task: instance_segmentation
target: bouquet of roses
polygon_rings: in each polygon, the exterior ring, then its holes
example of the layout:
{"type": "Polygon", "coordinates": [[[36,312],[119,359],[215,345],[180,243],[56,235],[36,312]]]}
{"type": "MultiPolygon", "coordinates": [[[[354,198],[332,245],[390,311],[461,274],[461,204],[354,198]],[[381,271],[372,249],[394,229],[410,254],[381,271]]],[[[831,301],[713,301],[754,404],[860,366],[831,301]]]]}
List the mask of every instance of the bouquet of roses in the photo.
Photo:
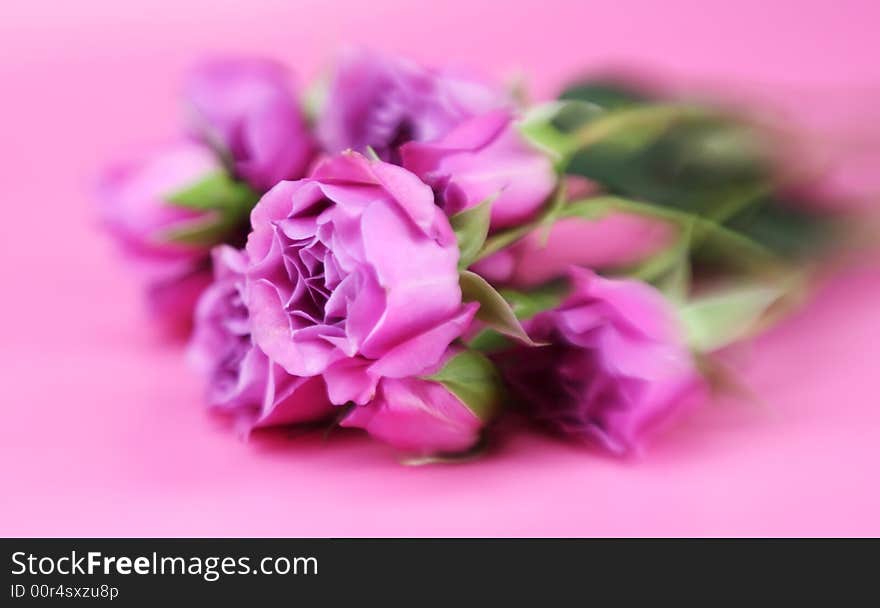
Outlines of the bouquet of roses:
{"type": "Polygon", "coordinates": [[[207,381],[207,404],[233,417],[245,429],[322,421],[363,430],[411,455],[444,457],[468,454],[483,445],[488,425],[507,411],[620,454],[638,451],[646,436],[707,394],[719,375],[710,354],[767,326],[803,287],[810,258],[835,240],[837,224],[804,202],[791,171],[782,171],[780,140],[755,121],[705,104],[686,102],[611,80],[585,80],[569,88],[555,101],[529,106],[516,94],[460,71],[434,69],[358,49],[342,57],[328,81],[306,102],[282,65],[244,57],[210,61],[199,66],[185,79],[186,135],[108,170],[101,184],[102,218],[143,283],[153,313],[173,324],[192,327],[188,355],[207,381]]]}

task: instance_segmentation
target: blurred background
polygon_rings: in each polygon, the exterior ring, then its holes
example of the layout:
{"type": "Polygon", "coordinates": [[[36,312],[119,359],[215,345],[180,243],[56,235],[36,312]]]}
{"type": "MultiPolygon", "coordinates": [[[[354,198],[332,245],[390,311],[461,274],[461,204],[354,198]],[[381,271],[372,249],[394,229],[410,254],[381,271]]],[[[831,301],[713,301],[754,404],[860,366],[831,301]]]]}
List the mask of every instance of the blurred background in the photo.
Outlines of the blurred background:
{"type": "Polygon", "coordinates": [[[96,229],[91,189],[100,166],[140,142],[160,141],[180,130],[178,87],[182,71],[206,54],[235,52],[270,56],[287,63],[305,81],[317,76],[342,46],[361,44],[435,64],[467,65],[499,80],[522,81],[534,99],[552,98],[567,82],[588,71],[624,69],[646,72],[672,88],[707,91],[791,122],[813,137],[816,152],[835,167],[831,187],[868,206],[880,183],[880,44],[877,39],[880,5],[870,0],[613,1],[511,0],[507,2],[387,0],[354,1],[107,0],[5,0],[0,6],[0,134],[0,172],[5,214],[0,225],[3,295],[0,305],[0,401],[3,410],[0,531],[4,535],[112,536],[397,535],[873,535],[880,534],[880,495],[873,470],[880,455],[880,410],[877,406],[876,360],[880,360],[880,271],[875,258],[864,258],[825,280],[808,307],[736,355],[761,403],[714,402],[657,443],[643,463],[621,463],[535,434],[517,433],[481,462],[463,466],[403,468],[381,446],[349,435],[324,441],[321,437],[270,437],[246,444],[236,440],[202,411],[199,381],[185,369],[181,348],[169,347],[144,320],[136,285],[114,258],[114,249],[96,229]]]}

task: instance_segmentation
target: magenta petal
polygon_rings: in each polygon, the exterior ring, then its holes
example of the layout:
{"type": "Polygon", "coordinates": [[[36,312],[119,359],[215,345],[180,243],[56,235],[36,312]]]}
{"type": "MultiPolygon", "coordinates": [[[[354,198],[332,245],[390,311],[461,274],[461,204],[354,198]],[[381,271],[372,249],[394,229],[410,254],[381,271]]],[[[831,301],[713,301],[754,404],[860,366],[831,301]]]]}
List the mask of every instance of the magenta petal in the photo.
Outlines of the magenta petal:
{"type": "Polygon", "coordinates": [[[517,131],[508,112],[496,111],[468,119],[440,140],[426,142],[410,142],[400,150],[403,165],[431,185],[439,194],[439,203],[450,216],[475,206],[492,197],[492,227],[497,229],[526,221],[542,207],[556,186],[557,178],[550,158],[536,149],[531,148],[517,131]]]}
{"type": "Polygon", "coordinates": [[[576,295],[568,300],[565,305],[579,303],[584,297],[598,303],[613,302],[613,305],[606,305],[607,314],[614,315],[619,321],[627,323],[632,330],[658,341],[672,341],[682,334],[664,298],[657,290],[642,282],[633,280],[612,280],[603,278],[588,270],[581,268],[571,268],[570,273],[575,286],[576,295]]]}
{"type": "Polygon", "coordinates": [[[308,376],[320,374],[334,361],[344,356],[330,342],[310,335],[301,335],[291,330],[284,304],[279,296],[277,288],[267,281],[248,282],[248,305],[251,311],[254,341],[272,359],[293,375],[308,376]]]}
{"type": "Polygon", "coordinates": [[[380,55],[364,49],[353,49],[341,57],[330,85],[326,102],[316,127],[320,139],[330,153],[339,153],[346,149],[364,152],[371,146],[383,160],[394,159],[399,145],[409,141],[429,141],[438,139],[469,117],[510,105],[510,99],[503,90],[491,87],[481,80],[465,74],[428,69],[405,59],[380,55]]]}
{"type": "Polygon", "coordinates": [[[341,426],[363,428],[372,436],[401,450],[422,454],[452,453],[465,451],[477,444],[482,423],[460,400],[441,384],[413,378],[399,380],[391,379],[382,380],[377,398],[367,405],[356,407],[342,420],[341,426]]]}
{"type": "Polygon", "coordinates": [[[370,361],[358,358],[350,358],[339,361],[325,370],[324,375],[330,400],[334,404],[341,405],[351,402],[361,405],[366,403],[373,399],[379,377],[369,370],[370,361]]]}
{"type": "Polygon", "coordinates": [[[275,367],[269,374],[269,382],[260,414],[253,424],[254,428],[260,428],[314,421],[326,417],[335,411],[335,407],[330,403],[323,379],[319,376],[305,378],[288,376],[279,368],[275,367]]]}
{"type": "Polygon", "coordinates": [[[263,196],[251,214],[253,230],[248,239],[245,295],[254,344],[291,376],[324,376],[332,403],[366,402],[372,399],[377,382],[386,374],[405,374],[407,369],[419,371],[435,365],[450,342],[462,335],[473,314],[474,306],[462,308],[458,274],[458,249],[447,217],[434,205],[431,190],[408,171],[349,152],[326,160],[315,171],[313,177],[295,182],[282,182],[263,196]]]}
{"type": "Polygon", "coordinates": [[[695,363],[676,326],[673,310],[660,293],[650,286],[630,280],[607,279],[582,269],[571,270],[572,293],[559,307],[540,313],[525,324],[530,336],[547,345],[536,349],[516,347],[497,356],[496,361],[512,389],[522,397],[526,411],[536,419],[568,435],[594,440],[615,453],[638,452],[649,436],[695,402],[703,393],[704,384],[695,363]]]}
{"type": "Polygon", "coordinates": [[[565,218],[554,223],[549,229],[541,227],[510,247],[483,260],[475,267],[490,280],[522,288],[527,288],[566,276],[570,267],[574,265],[597,269],[607,269],[630,265],[641,261],[669,244],[674,232],[666,222],[624,214],[613,214],[599,219],[565,218]],[[503,259],[499,264],[495,258],[503,259]]]}
{"type": "MultiPolygon", "coordinates": [[[[381,316],[361,345],[361,350],[366,356],[377,358],[393,346],[449,317],[459,307],[461,300],[457,269],[458,251],[451,247],[442,247],[432,240],[416,236],[408,227],[406,222],[392,206],[373,205],[364,212],[362,219],[362,237],[367,260],[374,270],[378,283],[383,289],[383,299],[374,298],[370,301],[381,311],[381,316]]],[[[358,302],[370,296],[368,291],[359,296],[358,302]]]]}
{"type": "Polygon", "coordinates": [[[455,316],[420,335],[414,337],[387,352],[369,368],[373,375],[397,378],[421,374],[435,365],[451,342],[463,333],[471,321],[478,308],[478,304],[467,304],[455,316]]]}
{"type": "Polygon", "coordinates": [[[237,173],[258,190],[267,190],[280,180],[301,178],[314,152],[314,144],[301,113],[295,88],[286,70],[278,63],[256,58],[220,58],[202,63],[191,72],[185,84],[185,95],[190,109],[192,130],[205,141],[222,149],[231,159],[237,173]]]}

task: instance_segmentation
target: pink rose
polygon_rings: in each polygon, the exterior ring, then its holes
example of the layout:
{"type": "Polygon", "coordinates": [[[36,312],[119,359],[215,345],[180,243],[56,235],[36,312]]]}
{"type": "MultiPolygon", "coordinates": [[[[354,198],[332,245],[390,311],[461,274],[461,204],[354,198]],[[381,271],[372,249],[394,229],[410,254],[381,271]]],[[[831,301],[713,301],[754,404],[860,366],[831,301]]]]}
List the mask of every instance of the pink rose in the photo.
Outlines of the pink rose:
{"type": "Polygon", "coordinates": [[[508,227],[531,219],[547,200],[555,187],[557,179],[551,159],[527,145],[514,126],[509,111],[499,110],[467,120],[440,139],[429,142],[410,142],[401,148],[402,165],[417,175],[434,188],[438,195],[438,202],[449,216],[475,206],[490,197],[495,197],[491,209],[491,228],[508,227]]]}
{"type": "Polygon", "coordinates": [[[702,392],[703,384],[671,309],[660,293],[646,284],[635,281],[606,279],[584,269],[573,269],[571,275],[573,286],[571,294],[558,308],[536,315],[526,326],[532,339],[548,345],[535,348],[519,348],[499,356],[499,366],[510,386],[522,400],[529,414],[538,420],[565,434],[594,440],[615,453],[639,451],[646,436],[702,392]]]}
{"type": "Polygon", "coordinates": [[[102,177],[98,190],[102,223],[121,248],[123,254],[143,284],[152,310],[172,324],[186,324],[192,312],[192,305],[203,287],[210,281],[210,243],[184,242],[174,238],[174,234],[216,221],[211,211],[190,208],[171,202],[174,195],[223,170],[210,148],[194,142],[183,140],[159,146],[109,168],[102,177]]]}
{"type": "Polygon", "coordinates": [[[463,306],[457,268],[459,255],[454,234],[444,213],[434,205],[431,189],[404,169],[378,161],[372,162],[357,153],[347,153],[324,161],[309,179],[280,183],[262,198],[251,214],[253,230],[248,239],[247,297],[255,343],[273,360],[297,377],[323,374],[332,403],[369,402],[380,378],[407,378],[437,364],[450,342],[461,335],[474,313],[474,306],[463,306]]]}
{"type": "Polygon", "coordinates": [[[189,348],[189,357],[194,366],[208,379],[207,401],[210,406],[233,415],[246,429],[318,420],[325,417],[334,409],[327,398],[324,383],[320,377],[303,378],[291,376],[269,359],[252,341],[250,315],[244,299],[246,257],[244,253],[228,246],[219,246],[213,252],[215,281],[201,296],[195,314],[195,325],[189,348]]]}
{"type": "Polygon", "coordinates": [[[285,68],[275,62],[252,58],[239,59],[218,59],[204,63],[192,71],[185,83],[185,97],[191,111],[192,124],[195,132],[208,142],[218,147],[223,155],[228,156],[235,173],[260,191],[265,191],[281,180],[303,177],[315,151],[314,142],[306,126],[299,104],[297,93],[285,68]]]}
{"type": "Polygon", "coordinates": [[[479,80],[463,74],[427,69],[404,59],[384,56],[360,49],[351,51],[342,57],[335,72],[324,107],[317,124],[318,137],[331,154],[350,148],[362,153],[370,146],[385,160],[398,161],[396,148],[407,141],[430,141],[443,136],[465,119],[508,104],[506,96],[479,80]]]}

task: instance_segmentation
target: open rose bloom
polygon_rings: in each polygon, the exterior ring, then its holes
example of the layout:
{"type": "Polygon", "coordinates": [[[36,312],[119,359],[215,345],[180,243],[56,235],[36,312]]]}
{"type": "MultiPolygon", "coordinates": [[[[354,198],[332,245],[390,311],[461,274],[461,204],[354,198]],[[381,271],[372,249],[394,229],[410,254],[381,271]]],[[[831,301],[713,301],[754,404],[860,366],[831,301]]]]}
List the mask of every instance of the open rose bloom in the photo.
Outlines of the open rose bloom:
{"type": "Polygon", "coordinates": [[[296,376],[324,375],[331,401],[340,405],[351,401],[362,405],[372,400],[381,377],[403,378],[423,373],[437,362],[449,344],[464,332],[476,308],[462,303],[457,271],[458,249],[447,217],[434,205],[431,190],[413,175],[398,167],[348,152],[323,163],[309,179],[278,184],[259,202],[252,215],[253,231],[248,240],[247,298],[250,305],[255,342],[287,371],[296,376]]]}
{"type": "Polygon", "coordinates": [[[467,71],[422,66],[406,59],[353,49],[337,62],[321,104],[306,111],[295,76],[278,62],[252,58],[213,59],[198,65],[184,80],[185,137],[110,168],[101,180],[101,217],[158,315],[194,321],[187,354],[205,381],[205,401],[245,430],[309,423],[356,428],[408,455],[449,458],[470,456],[490,444],[496,419],[515,408],[537,424],[619,455],[641,452],[650,437],[709,394],[701,370],[711,369],[711,354],[767,325],[814,256],[831,242],[829,222],[789,199],[793,184],[780,184],[764,136],[755,136],[756,126],[717,110],[588,82],[574,85],[553,102],[527,107],[510,92],[467,71]]]}
{"type": "Polygon", "coordinates": [[[673,312],[660,294],[645,284],[633,281],[604,279],[586,270],[572,270],[572,292],[558,307],[539,314],[527,324],[530,335],[544,344],[536,348],[519,348],[497,357],[506,377],[530,415],[564,434],[595,440],[613,452],[624,453],[639,450],[650,433],[693,401],[692,397],[703,389],[702,383],[673,312]]]}

